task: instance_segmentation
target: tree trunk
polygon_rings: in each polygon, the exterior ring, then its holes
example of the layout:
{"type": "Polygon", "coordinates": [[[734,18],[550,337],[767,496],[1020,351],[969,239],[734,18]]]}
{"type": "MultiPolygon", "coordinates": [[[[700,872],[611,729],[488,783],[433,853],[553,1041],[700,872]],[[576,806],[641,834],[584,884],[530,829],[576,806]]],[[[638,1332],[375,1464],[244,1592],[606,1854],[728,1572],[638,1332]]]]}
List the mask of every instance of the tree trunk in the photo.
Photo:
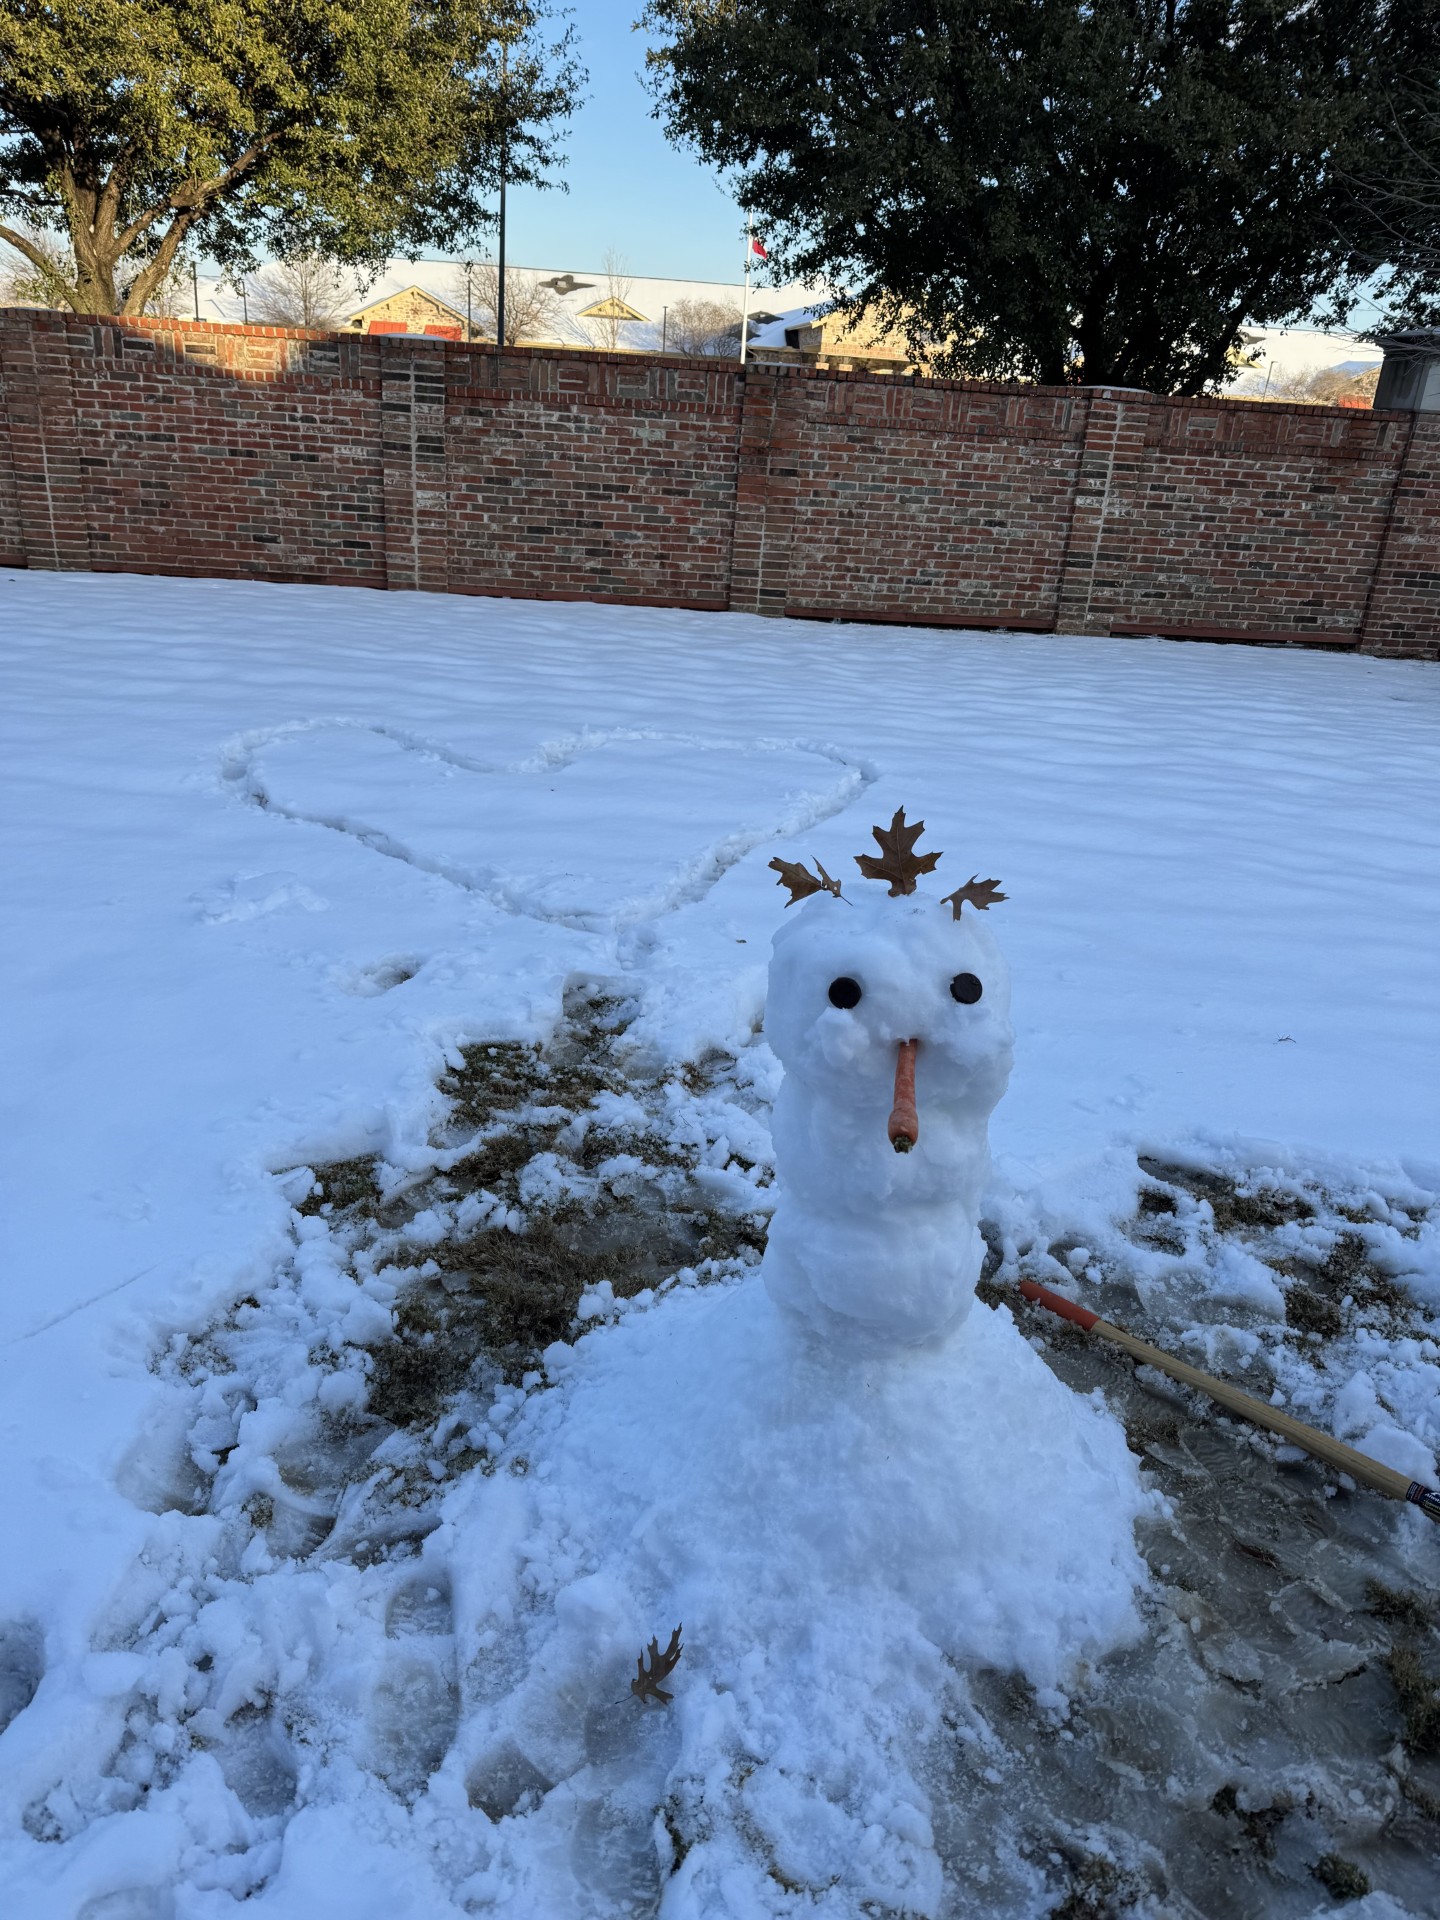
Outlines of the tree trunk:
{"type": "Polygon", "coordinates": [[[76,313],[86,315],[113,315],[118,311],[119,305],[115,282],[115,258],[105,260],[97,248],[91,247],[86,250],[88,257],[84,265],[80,264],[77,248],[77,280],[70,297],[70,304],[76,313]]]}
{"type": "Polygon", "coordinates": [[[105,220],[105,186],[78,179],[67,157],[56,168],[57,183],[65,214],[75,266],[75,284],[68,297],[73,310],[82,314],[114,314],[118,305],[114,272],[120,256],[113,244],[113,222],[105,220]]]}
{"type": "Polygon", "coordinates": [[[183,211],[177,215],[154,254],[129,285],[121,312],[127,316],[140,313],[158,286],[162,284],[172,267],[182,241],[195,215],[183,211]]]}
{"type": "Polygon", "coordinates": [[[1126,370],[1119,364],[1114,346],[1104,333],[1097,331],[1088,335],[1083,323],[1077,330],[1077,339],[1080,347],[1082,382],[1085,386],[1120,385],[1135,384],[1126,378],[1126,370]]]}

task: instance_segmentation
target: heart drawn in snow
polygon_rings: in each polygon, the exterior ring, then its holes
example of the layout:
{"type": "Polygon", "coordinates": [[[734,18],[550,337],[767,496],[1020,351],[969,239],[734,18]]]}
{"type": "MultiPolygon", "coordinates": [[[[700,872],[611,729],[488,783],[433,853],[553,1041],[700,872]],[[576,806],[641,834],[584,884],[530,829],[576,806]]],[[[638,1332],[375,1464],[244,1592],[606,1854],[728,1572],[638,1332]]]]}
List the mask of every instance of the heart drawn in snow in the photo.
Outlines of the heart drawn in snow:
{"type": "Polygon", "coordinates": [[[227,766],[227,776],[265,809],[351,835],[372,849],[479,893],[506,910],[598,932],[646,920],[702,897],[730,866],[765,841],[802,832],[846,806],[873,778],[871,771],[824,744],[763,740],[725,743],[635,730],[586,735],[545,749],[528,761],[492,767],[466,760],[440,745],[360,722],[304,722],[246,739],[227,766]]]}

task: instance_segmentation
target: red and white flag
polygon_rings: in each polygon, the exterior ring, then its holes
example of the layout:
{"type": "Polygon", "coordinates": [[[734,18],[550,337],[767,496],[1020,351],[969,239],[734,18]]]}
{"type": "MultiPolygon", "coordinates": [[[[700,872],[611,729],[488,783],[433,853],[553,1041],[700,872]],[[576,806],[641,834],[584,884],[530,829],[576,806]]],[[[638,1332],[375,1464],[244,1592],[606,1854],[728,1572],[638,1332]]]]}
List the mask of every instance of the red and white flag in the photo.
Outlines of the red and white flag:
{"type": "Polygon", "coordinates": [[[757,238],[750,236],[749,249],[751,257],[763,260],[768,260],[768,254],[762,243],[757,238]]]}

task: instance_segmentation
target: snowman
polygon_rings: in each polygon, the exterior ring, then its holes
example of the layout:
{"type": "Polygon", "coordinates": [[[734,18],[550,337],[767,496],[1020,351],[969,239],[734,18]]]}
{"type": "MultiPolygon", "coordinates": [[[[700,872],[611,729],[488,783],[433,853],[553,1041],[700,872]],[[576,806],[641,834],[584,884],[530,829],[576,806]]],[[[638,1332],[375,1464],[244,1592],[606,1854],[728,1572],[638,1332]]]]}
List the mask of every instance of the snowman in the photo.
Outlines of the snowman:
{"type": "Polygon", "coordinates": [[[856,856],[865,884],[853,898],[822,867],[772,860],[798,911],[774,936],[765,1021],[766,1038],[786,1071],[774,1107],[773,1132],[780,1195],[762,1268],[769,1294],[783,1310],[820,1333],[870,1347],[898,1347],[943,1339],[965,1320],[985,1253],[976,1218],[989,1165],[987,1120],[1007,1086],[1012,1060],[1008,968],[980,912],[1004,897],[993,880],[973,880],[944,898],[917,890],[918,877],[935,869],[940,854],[914,852],[925,823],[907,823],[902,807],[887,828],[872,829],[881,854],[856,856]]]}
{"type": "Polygon", "coordinates": [[[1001,897],[995,882],[974,880],[943,899],[916,887],[937,862],[899,811],[847,896],[824,870],[772,861],[792,899],[774,943],[765,1031],[785,1070],[773,1117],[780,1194],[761,1273],[724,1285],[678,1288],[544,1357],[551,1387],[528,1395],[503,1444],[527,1470],[469,1475],[446,1536],[463,1671],[496,1674],[495,1692],[478,1688],[452,1769],[454,1804],[511,1805],[515,1779],[562,1783],[504,1821],[554,1880],[527,1890],[526,1913],[596,1912],[595,1860],[654,1875],[656,1805],[674,1806],[688,1846],[661,1900],[665,1914],[774,1913],[776,1859],[796,1864],[829,1912],[938,1913],[944,1900],[942,1854],[962,1831],[932,1795],[942,1702],[968,1669],[1019,1670],[1036,1690],[1073,1689],[1086,1667],[1139,1633],[1132,1592],[1146,1579],[1132,1527],[1151,1506],[1120,1426],[1098,1401],[1072,1392],[1028,1344],[1003,1305],[947,1340],[969,1311],[984,1251],[976,1223],[987,1169],[987,1124],[1012,1065],[1007,972],[982,912],[1001,897]],[[686,1655],[673,1715],[616,1720],[620,1666],[683,1621],[686,1655]],[[776,1337],[776,1303],[798,1338],[776,1337]]]}

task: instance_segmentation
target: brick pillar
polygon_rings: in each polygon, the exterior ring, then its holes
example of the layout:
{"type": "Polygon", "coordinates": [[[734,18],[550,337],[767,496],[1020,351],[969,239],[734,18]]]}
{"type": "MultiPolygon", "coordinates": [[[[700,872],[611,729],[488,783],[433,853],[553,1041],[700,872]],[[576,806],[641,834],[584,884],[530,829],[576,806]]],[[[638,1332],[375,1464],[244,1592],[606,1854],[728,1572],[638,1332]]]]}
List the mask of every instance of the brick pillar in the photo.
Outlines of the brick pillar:
{"type": "Polygon", "coordinates": [[[1371,653],[1440,655],[1440,413],[1413,413],[1406,428],[1406,443],[1396,474],[1391,505],[1361,626],[1361,647],[1371,653]]]}
{"type": "Polygon", "coordinates": [[[382,457],[385,530],[386,585],[392,589],[445,591],[448,587],[447,492],[445,424],[446,400],[446,355],[442,342],[409,343],[407,336],[372,336],[372,349],[380,355],[382,457]]]}
{"type": "Polygon", "coordinates": [[[4,316],[0,314],[0,566],[23,568],[26,558],[11,445],[9,417],[9,396],[4,368],[5,361],[4,316]]]}
{"type": "Polygon", "coordinates": [[[729,601],[730,610],[782,616],[786,611],[788,566],[795,525],[795,412],[804,390],[801,381],[776,368],[749,365],[737,376],[740,392],[740,425],[729,601]]]}
{"type": "Polygon", "coordinates": [[[19,527],[20,565],[46,570],[88,570],[92,560],[84,487],[84,469],[73,395],[71,345],[88,360],[95,358],[100,325],[74,316],[14,310],[0,315],[0,379],[8,425],[14,508],[19,527]]]}
{"type": "Polygon", "coordinates": [[[1109,634],[1114,591],[1126,561],[1125,497],[1143,460],[1150,395],[1138,390],[1101,387],[1086,390],[1087,409],[1084,434],[1056,605],[1056,630],[1062,633],[1109,634]]]}

